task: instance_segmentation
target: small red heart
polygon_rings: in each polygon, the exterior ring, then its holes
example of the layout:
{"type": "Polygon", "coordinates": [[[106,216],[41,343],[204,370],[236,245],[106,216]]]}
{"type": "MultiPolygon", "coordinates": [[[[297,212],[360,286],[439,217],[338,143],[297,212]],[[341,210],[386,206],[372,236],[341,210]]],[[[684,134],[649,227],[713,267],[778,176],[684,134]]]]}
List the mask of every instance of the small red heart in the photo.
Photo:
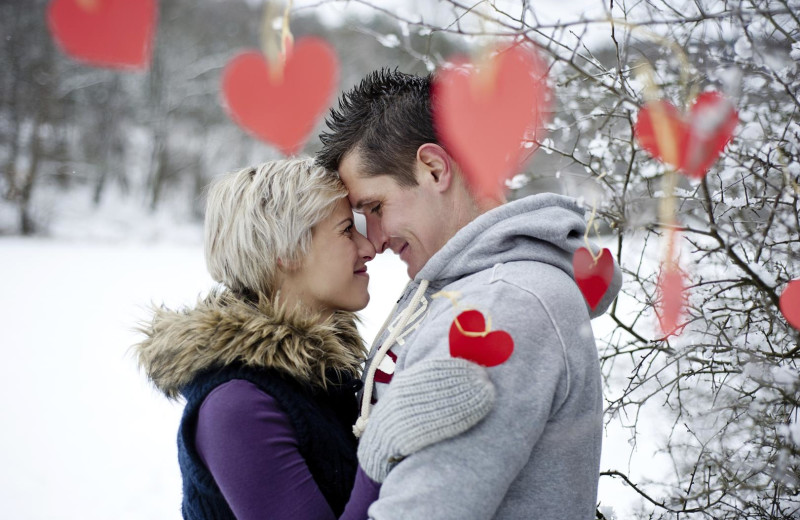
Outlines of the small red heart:
{"type": "Polygon", "coordinates": [[[779,302],[780,309],[787,322],[793,327],[800,330],[800,279],[796,279],[789,282],[783,291],[780,297],[779,302]]]}
{"type": "Polygon", "coordinates": [[[696,98],[687,117],[683,115],[670,103],[662,100],[645,104],[640,111],[634,129],[636,137],[643,149],[660,160],[675,167],[682,173],[693,178],[702,178],[717,159],[732,137],[738,122],[738,113],[730,102],[718,92],[710,91],[701,94],[696,98]]]}
{"type": "Polygon", "coordinates": [[[674,334],[684,313],[686,302],[686,284],[683,272],[678,267],[664,267],[657,283],[657,288],[658,298],[655,309],[661,331],[666,335],[674,334]]]}
{"type": "Polygon", "coordinates": [[[299,40],[287,52],[282,72],[273,70],[259,51],[242,52],[227,64],[223,73],[223,90],[226,107],[235,122],[261,140],[275,145],[286,155],[295,154],[302,148],[319,118],[327,107],[330,98],[338,81],[338,62],[335,52],[327,42],[318,38],[310,37],[299,40]]]}
{"type": "Polygon", "coordinates": [[[518,172],[529,152],[522,145],[526,136],[542,126],[547,88],[544,78],[547,67],[531,49],[518,45],[501,51],[491,58],[484,70],[469,69],[467,60],[458,59],[453,62],[454,67],[440,71],[435,78],[433,86],[433,108],[435,124],[444,145],[461,167],[466,178],[476,195],[485,198],[496,199],[506,190],[505,181],[518,172]]]}
{"type": "Polygon", "coordinates": [[[503,363],[512,355],[514,348],[514,341],[507,332],[498,330],[484,335],[476,335],[486,332],[484,316],[479,310],[467,310],[458,315],[450,327],[449,338],[450,352],[452,356],[469,360],[486,367],[492,367],[503,363]]]}
{"type": "Polygon", "coordinates": [[[603,248],[596,262],[589,250],[585,246],[576,250],[573,256],[573,271],[575,280],[581,292],[592,310],[596,309],[609,287],[613,278],[614,270],[614,264],[613,257],[609,249],[603,248]]]}
{"type": "Polygon", "coordinates": [[[95,66],[118,68],[146,68],[150,61],[157,17],[157,0],[54,0],[48,6],[48,24],[54,39],[66,54],[76,59],[95,66]]]}

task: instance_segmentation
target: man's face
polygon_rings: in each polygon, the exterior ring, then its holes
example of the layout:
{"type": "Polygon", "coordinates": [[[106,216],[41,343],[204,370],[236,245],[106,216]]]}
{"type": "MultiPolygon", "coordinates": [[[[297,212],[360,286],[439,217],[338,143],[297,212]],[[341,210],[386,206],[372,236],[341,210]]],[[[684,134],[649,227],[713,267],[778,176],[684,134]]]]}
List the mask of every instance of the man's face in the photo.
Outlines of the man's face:
{"type": "Polygon", "coordinates": [[[367,226],[367,237],[379,255],[389,248],[399,255],[408,268],[408,276],[413,279],[426,263],[449,239],[443,219],[444,205],[440,192],[431,188],[431,181],[426,178],[426,173],[417,168],[418,185],[413,187],[402,187],[390,175],[366,176],[359,153],[355,150],[346,155],[339,165],[339,174],[349,192],[349,200],[354,211],[364,214],[367,226]]]}

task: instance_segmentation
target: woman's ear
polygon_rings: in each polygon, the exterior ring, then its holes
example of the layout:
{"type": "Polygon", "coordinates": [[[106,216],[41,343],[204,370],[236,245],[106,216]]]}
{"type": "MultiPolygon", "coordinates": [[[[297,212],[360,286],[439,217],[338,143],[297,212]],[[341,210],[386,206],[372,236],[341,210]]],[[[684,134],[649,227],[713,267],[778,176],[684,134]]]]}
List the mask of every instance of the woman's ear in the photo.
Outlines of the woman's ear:
{"type": "Polygon", "coordinates": [[[300,267],[300,261],[285,261],[281,258],[278,258],[277,261],[278,270],[282,273],[286,274],[292,272],[296,270],[300,267]]]}
{"type": "Polygon", "coordinates": [[[453,181],[454,171],[454,162],[448,153],[440,146],[434,143],[425,143],[418,148],[417,153],[417,165],[422,178],[418,175],[418,180],[429,181],[436,190],[442,192],[446,191],[451,185],[453,181]]]}

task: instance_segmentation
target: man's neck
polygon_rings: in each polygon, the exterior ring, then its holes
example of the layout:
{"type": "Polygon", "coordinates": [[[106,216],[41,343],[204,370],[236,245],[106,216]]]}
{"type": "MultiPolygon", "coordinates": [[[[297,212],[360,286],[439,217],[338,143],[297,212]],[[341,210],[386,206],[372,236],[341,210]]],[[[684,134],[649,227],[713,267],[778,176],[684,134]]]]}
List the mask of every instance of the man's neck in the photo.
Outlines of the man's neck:
{"type": "Polygon", "coordinates": [[[498,207],[507,202],[505,199],[499,199],[483,198],[477,200],[475,204],[479,214],[474,217],[475,218],[480,215],[498,207]]]}
{"type": "Polygon", "coordinates": [[[506,200],[489,199],[487,198],[478,199],[474,198],[465,188],[460,195],[454,199],[451,209],[453,217],[451,221],[455,226],[451,229],[450,238],[454,235],[461,229],[481,215],[489,211],[502,205],[506,200]]]}

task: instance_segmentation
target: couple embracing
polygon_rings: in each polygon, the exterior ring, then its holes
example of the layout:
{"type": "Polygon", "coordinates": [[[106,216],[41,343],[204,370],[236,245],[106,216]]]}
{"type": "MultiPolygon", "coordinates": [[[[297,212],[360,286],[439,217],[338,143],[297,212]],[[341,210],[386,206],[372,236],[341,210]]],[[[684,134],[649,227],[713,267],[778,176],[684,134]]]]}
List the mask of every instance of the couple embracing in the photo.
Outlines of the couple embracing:
{"type": "Polygon", "coordinates": [[[598,358],[589,319],[605,311],[620,287],[619,269],[603,300],[591,311],[572,277],[572,256],[584,243],[584,211],[572,199],[552,194],[533,195],[510,203],[474,198],[458,165],[436,137],[431,110],[431,78],[384,70],[371,74],[343,97],[327,119],[329,130],[321,136],[323,147],[315,159],[289,159],[255,166],[220,178],[210,189],[206,208],[205,243],[207,269],[222,286],[192,308],[175,312],[159,308],[144,331],[148,337],[137,348],[139,359],[153,383],[168,396],[187,400],[178,435],[179,459],[183,480],[183,516],[189,519],[550,519],[593,519],[600,459],[603,408],[598,358]],[[367,262],[389,249],[400,255],[411,280],[367,353],[356,329],[353,314],[369,302],[367,262]],[[500,363],[488,368],[451,355],[449,336],[458,312],[476,308],[513,339],[513,353],[500,363]],[[365,215],[367,234],[363,237],[354,226],[353,210],[365,215]]]}

